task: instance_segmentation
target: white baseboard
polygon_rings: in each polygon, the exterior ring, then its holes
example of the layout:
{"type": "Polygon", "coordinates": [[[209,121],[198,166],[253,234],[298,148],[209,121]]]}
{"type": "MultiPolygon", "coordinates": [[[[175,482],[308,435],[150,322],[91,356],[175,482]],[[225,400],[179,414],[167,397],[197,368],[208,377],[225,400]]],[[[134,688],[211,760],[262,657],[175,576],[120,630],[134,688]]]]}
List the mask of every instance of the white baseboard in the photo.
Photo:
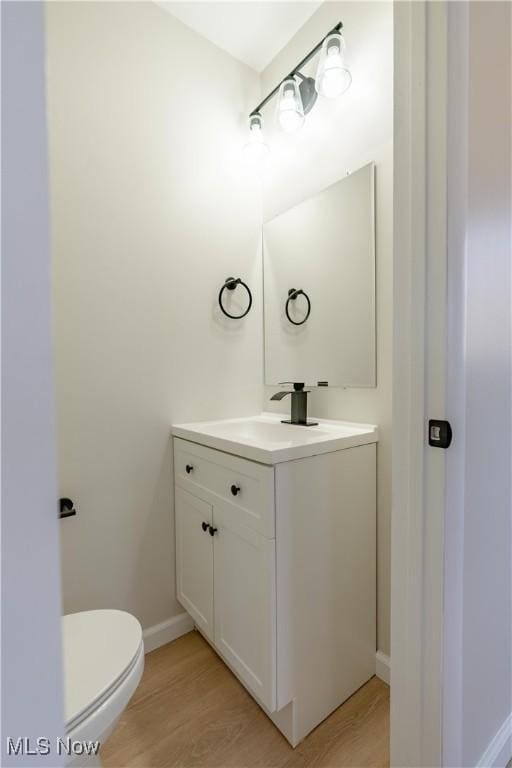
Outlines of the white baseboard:
{"type": "MultiPolygon", "coordinates": [[[[170,619],[148,628],[143,631],[145,653],[148,653],[170,642],[191,631],[194,627],[194,622],[186,612],[182,613],[170,619]]],[[[376,675],[389,685],[390,683],[390,657],[379,651],[376,654],[376,675]]],[[[499,735],[505,729],[505,723],[493,741],[493,745],[497,740],[499,735]]],[[[509,725],[511,728],[512,722],[509,725]]]]}
{"type": "Polygon", "coordinates": [[[191,631],[194,626],[193,620],[185,611],[181,614],[144,630],[143,633],[145,653],[148,653],[163,645],[168,643],[191,631]]]}
{"type": "Polygon", "coordinates": [[[478,763],[477,768],[505,768],[512,757],[512,713],[510,713],[488,746],[478,763]]]}
{"type": "Polygon", "coordinates": [[[381,679],[389,685],[390,683],[390,671],[391,661],[389,656],[380,651],[377,651],[376,656],[376,676],[381,679]]]}

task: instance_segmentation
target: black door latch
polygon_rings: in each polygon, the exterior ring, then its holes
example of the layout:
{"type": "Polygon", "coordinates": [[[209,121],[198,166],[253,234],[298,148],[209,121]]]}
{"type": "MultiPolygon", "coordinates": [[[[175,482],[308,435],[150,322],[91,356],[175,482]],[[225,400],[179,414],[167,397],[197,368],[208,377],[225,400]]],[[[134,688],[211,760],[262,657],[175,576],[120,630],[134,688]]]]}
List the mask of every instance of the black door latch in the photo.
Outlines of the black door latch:
{"type": "Polygon", "coordinates": [[[64,518],[76,515],[77,513],[72,500],[68,498],[59,498],[59,517],[64,518]]]}
{"type": "Polygon", "coordinates": [[[450,423],[445,420],[438,420],[430,419],[428,426],[428,444],[433,447],[441,448],[445,449],[449,447],[452,441],[452,429],[450,423]]]}

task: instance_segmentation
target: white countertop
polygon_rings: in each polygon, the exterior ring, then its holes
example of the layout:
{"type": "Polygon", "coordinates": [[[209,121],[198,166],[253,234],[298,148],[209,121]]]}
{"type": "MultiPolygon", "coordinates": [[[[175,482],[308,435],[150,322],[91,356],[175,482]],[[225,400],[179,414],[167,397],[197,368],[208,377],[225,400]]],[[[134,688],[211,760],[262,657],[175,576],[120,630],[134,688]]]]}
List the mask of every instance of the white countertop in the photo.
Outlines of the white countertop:
{"type": "Polygon", "coordinates": [[[280,420],[290,418],[287,414],[264,413],[257,415],[232,419],[172,425],[172,435],[212,448],[269,465],[344,449],[378,441],[378,430],[375,425],[319,419],[310,416],[310,421],[319,421],[317,426],[304,426],[285,424],[280,420]]]}

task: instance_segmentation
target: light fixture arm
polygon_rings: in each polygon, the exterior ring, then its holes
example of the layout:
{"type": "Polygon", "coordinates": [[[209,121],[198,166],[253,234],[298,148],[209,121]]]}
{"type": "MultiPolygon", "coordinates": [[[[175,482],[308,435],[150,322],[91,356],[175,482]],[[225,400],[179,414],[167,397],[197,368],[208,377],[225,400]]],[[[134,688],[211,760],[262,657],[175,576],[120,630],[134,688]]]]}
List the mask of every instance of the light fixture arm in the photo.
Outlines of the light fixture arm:
{"type": "Polygon", "coordinates": [[[260,112],[261,109],[277,94],[282,83],[286,80],[293,78],[297,75],[303,79],[305,79],[303,75],[298,71],[301,69],[312,59],[321,48],[326,38],[333,33],[340,32],[343,27],[341,20],[333,27],[311,51],[300,61],[292,71],[292,72],[282,79],[277,85],[250,113],[250,117],[260,112]]]}

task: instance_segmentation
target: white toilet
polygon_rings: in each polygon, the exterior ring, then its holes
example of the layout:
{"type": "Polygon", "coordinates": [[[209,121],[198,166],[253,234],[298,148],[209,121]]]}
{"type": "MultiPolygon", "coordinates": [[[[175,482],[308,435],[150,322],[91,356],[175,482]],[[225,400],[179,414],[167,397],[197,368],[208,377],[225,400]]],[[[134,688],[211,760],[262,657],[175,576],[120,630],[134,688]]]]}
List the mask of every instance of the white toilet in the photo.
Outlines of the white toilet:
{"type": "Polygon", "coordinates": [[[144,649],[141,625],[135,617],[123,611],[115,610],[93,610],[64,616],[62,620],[65,691],[66,735],[62,741],[66,744],[63,754],[73,745],[74,752],[66,758],[66,766],[101,766],[99,755],[82,753],[81,743],[99,741],[102,747],[110,735],[138,685],[144,669],[144,649]]]}

